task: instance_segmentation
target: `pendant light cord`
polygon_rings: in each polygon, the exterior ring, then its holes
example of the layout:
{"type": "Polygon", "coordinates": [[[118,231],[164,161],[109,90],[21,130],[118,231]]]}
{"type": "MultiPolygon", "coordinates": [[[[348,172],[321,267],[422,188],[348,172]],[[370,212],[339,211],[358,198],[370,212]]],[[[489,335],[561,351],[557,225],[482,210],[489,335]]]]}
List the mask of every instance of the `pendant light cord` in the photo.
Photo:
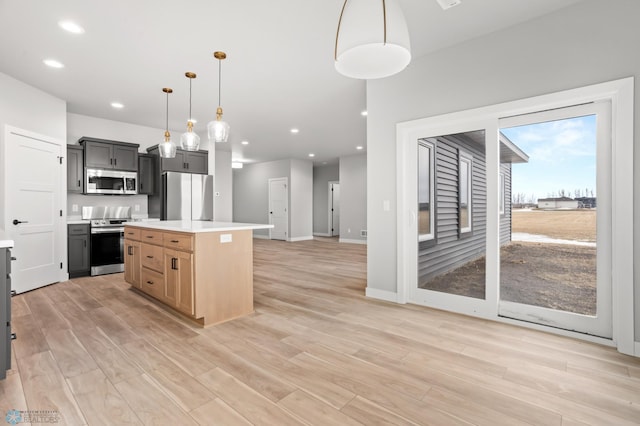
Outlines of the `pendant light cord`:
{"type": "Polygon", "coordinates": [[[169,94],[167,91],[166,96],[166,129],[164,130],[168,131],[168,100],[169,94]]]}
{"type": "Polygon", "coordinates": [[[192,87],[192,78],[189,78],[190,86],[189,106],[189,117],[188,119],[191,123],[192,116],[191,105],[192,87]]]}
{"type": "Polygon", "coordinates": [[[219,60],[219,99],[218,106],[221,106],[221,59],[217,59],[219,60]]]}

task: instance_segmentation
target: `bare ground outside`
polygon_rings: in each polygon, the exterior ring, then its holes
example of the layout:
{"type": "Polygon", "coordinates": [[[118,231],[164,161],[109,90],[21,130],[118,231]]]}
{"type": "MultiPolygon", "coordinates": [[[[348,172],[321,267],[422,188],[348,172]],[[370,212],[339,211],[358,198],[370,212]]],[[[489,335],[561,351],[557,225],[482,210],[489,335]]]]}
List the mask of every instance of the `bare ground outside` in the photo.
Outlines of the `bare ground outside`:
{"type": "MultiPolygon", "coordinates": [[[[502,300],[526,304],[587,315],[596,315],[596,248],[567,244],[558,244],[523,242],[511,242],[501,248],[501,287],[500,291],[502,300]]],[[[537,211],[513,211],[513,231],[531,234],[544,235],[559,239],[581,241],[596,241],[596,210],[554,211],[537,211]]],[[[481,299],[485,299],[485,258],[482,257],[446,274],[441,275],[426,283],[420,284],[422,288],[481,299]]]]}

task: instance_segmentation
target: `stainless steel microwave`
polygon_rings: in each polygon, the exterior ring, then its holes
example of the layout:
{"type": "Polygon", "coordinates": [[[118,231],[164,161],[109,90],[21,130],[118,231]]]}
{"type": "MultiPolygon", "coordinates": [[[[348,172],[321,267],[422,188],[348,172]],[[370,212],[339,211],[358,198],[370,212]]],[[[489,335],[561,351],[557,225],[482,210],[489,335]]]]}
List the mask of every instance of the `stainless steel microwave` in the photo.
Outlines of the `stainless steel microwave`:
{"type": "Polygon", "coordinates": [[[137,173],[124,171],[96,169],[86,169],[86,194],[107,194],[126,195],[137,194],[137,173]]]}

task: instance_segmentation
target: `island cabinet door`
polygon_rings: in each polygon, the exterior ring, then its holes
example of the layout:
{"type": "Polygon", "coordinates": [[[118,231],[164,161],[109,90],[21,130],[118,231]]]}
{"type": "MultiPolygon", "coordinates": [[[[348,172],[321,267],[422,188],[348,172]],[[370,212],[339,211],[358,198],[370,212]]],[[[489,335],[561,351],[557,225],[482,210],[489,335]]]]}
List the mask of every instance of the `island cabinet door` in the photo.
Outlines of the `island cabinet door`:
{"type": "Polygon", "coordinates": [[[139,289],[141,288],[141,275],[140,252],[141,254],[140,241],[125,240],[125,281],[135,287],[139,289]]]}
{"type": "Polygon", "coordinates": [[[194,296],[193,267],[193,256],[191,253],[173,250],[169,249],[165,249],[166,281],[166,290],[171,293],[175,292],[177,299],[174,305],[178,310],[190,316],[194,316],[194,296]]]}

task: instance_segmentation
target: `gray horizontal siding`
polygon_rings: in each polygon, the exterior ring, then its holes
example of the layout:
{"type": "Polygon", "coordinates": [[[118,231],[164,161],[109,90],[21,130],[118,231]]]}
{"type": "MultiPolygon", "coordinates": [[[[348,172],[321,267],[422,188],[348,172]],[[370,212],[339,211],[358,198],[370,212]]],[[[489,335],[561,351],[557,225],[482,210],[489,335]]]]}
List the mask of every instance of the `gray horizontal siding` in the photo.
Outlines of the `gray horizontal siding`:
{"type": "Polygon", "coordinates": [[[500,166],[500,171],[505,175],[505,204],[504,209],[505,213],[500,217],[500,244],[502,245],[511,241],[511,237],[512,203],[512,184],[511,163],[502,163],[500,166]]]}
{"type": "Polygon", "coordinates": [[[486,237],[486,171],[484,147],[461,135],[450,135],[448,136],[428,139],[436,145],[435,156],[436,187],[435,218],[436,244],[420,243],[418,257],[418,275],[420,284],[425,283],[437,276],[457,268],[484,255],[486,237]],[[473,156],[472,173],[472,232],[461,238],[459,234],[459,199],[458,195],[459,187],[458,175],[459,163],[459,149],[473,156]]]}

